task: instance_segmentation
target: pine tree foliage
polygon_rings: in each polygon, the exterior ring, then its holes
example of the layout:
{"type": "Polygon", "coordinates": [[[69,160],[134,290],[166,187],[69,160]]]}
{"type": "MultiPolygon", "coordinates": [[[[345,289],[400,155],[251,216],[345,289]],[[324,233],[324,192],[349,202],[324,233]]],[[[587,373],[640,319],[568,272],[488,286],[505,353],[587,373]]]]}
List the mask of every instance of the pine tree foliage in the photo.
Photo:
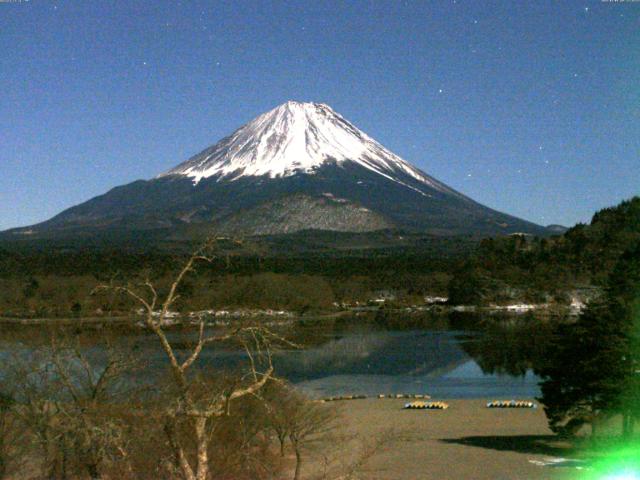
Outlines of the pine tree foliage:
{"type": "Polygon", "coordinates": [[[576,323],[559,326],[549,351],[547,366],[542,369],[541,398],[552,430],[558,433],[571,434],[584,424],[590,424],[595,432],[598,421],[616,414],[623,414],[623,432],[628,435],[632,432],[634,419],[640,415],[640,324],[640,242],[622,255],[610,276],[604,295],[589,304],[576,323]]]}

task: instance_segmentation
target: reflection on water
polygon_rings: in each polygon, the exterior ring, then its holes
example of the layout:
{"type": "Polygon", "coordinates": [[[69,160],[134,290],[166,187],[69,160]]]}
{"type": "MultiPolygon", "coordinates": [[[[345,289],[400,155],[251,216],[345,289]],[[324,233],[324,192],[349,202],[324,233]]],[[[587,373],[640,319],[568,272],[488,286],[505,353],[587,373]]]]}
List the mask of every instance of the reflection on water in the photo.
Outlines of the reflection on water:
{"type": "Polygon", "coordinates": [[[524,376],[529,372],[538,370],[544,361],[546,349],[549,341],[552,337],[554,328],[552,323],[518,318],[499,321],[484,322],[482,331],[461,340],[460,345],[465,351],[481,368],[484,373],[501,375],[524,376]]]}
{"type": "MultiPolygon", "coordinates": [[[[530,398],[539,395],[538,380],[534,373],[545,357],[544,352],[552,331],[552,325],[529,317],[493,319],[475,317],[440,319],[425,318],[423,322],[412,322],[410,327],[398,317],[384,324],[352,319],[336,324],[290,329],[285,333],[308,346],[304,349],[280,351],[273,356],[276,372],[313,396],[348,394],[426,393],[438,398],[473,398],[484,397],[507,398],[530,398]]],[[[148,361],[152,372],[160,375],[166,364],[155,338],[148,334],[130,332],[122,336],[127,345],[148,361]]],[[[244,353],[238,348],[219,348],[204,350],[201,363],[203,371],[234,368],[244,361],[244,353]]],[[[0,334],[0,356],[15,348],[40,349],[36,335],[9,336],[0,334]]],[[[194,332],[174,332],[172,339],[187,345],[194,332]]]]}
{"type": "Polygon", "coordinates": [[[348,394],[427,393],[434,397],[450,398],[505,397],[533,397],[539,395],[538,380],[531,368],[522,368],[528,360],[523,358],[524,353],[518,350],[517,369],[511,369],[507,352],[511,347],[506,348],[501,337],[495,343],[490,335],[481,332],[409,330],[351,334],[345,331],[340,338],[306,351],[286,354],[277,364],[283,375],[313,396],[348,394]],[[350,350],[342,348],[349,345],[358,346],[350,350]],[[486,350],[494,350],[490,355],[486,350]],[[491,363],[495,359],[500,363],[491,363]]]}

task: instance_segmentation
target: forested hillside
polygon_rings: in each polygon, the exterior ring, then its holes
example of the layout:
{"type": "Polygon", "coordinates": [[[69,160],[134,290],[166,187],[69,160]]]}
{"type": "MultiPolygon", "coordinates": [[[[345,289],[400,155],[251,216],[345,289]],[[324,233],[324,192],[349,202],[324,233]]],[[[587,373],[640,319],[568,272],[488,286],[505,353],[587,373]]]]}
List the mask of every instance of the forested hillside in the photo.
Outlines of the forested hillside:
{"type": "MultiPolygon", "coordinates": [[[[220,241],[218,257],[213,262],[200,265],[197,272],[184,285],[178,307],[183,310],[196,310],[216,308],[272,308],[298,311],[334,309],[336,303],[365,302],[391,290],[398,304],[422,303],[425,295],[445,295],[450,275],[460,261],[470,255],[477,243],[467,238],[425,240],[421,245],[377,248],[330,249],[320,242],[321,248],[299,251],[300,244],[307,240],[293,235],[289,240],[289,255],[285,238],[271,239],[267,246],[263,239],[244,241],[241,246],[233,246],[230,240],[220,241]]],[[[169,250],[129,251],[113,248],[72,248],[46,249],[29,247],[22,244],[0,250],[0,316],[46,316],[91,315],[114,308],[125,312],[130,306],[122,303],[106,304],[88,295],[97,284],[111,281],[140,280],[148,276],[161,288],[165,288],[185,260],[185,254],[169,250]]]]}
{"type": "Polygon", "coordinates": [[[537,238],[520,235],[487,239],[481,242],[476,254],[456,272],[450,287],[451,299],[454,303],[481,303],[506,301],[510,298],[518,298],[531,301],[544,301],[553,298],[558,301],[567,301],[567,296],[576,289],[585,289],[602,286],[619,258],[624,252],[633,248],[640,242],[640,197],[635,197],[616,206],[598,211],[593,217],[590,224],[578,224],[559,236],[548,238],[537,238]]]}
{"type": "MultiPolygon", "coordinates": [[[[212,263],[201,266],[195,276],[183,286],[179,308],[186,311],[216,308],[272,308],[299,311],[335,309],[337,304],[363,302],[384,296],[392,306],[422,304],[426,295],[449,296],[452,304],[502,304],[519,302],[568,304],[577,296],[584,299],[598,291],[621,254],[640,242],[640,196],[595,213],[590,224],[578,224],[562,235],[546,238],[518,235],[479,240],[468,237],[412,237],[396,232],[377,232],[366,235],[323,232],[305,232],[287,236],[247,239],[239,246],[229,239],[220,241],[219,255],[212,263]]],[[[135,280],[148,276],[162,288],[167,286],[190,248],[168,249],[123,248],[112,246],[62,245],[46,248],[42,245],[20,242],[0,245],[0,315],[35,316],[94,315],[112,308],[125,313],[131,306],[120,301],[108,304],[89,295],[94,286],[112,279],[135,280]]]]}

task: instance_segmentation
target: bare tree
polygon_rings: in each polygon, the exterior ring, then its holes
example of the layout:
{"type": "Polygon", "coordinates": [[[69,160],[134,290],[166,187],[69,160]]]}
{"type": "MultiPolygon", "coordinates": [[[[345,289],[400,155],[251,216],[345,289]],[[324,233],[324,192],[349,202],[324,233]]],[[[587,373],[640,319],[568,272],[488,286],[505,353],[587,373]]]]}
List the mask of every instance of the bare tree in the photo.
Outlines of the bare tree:
{"type": "Polygon", "coordinates": [[[309,399],[283,382],[270,382],[267,390],[264,395],[267,423],[274,433],[279,443],[281,457],[285,456],[285,442],[289,441],[295,456],[294,480],[300,480],[302,472],[303,452],[313,446],[328,441],[334,429],[338,413],[335,408],[309,399]]]}
{"type": "Polygon", "coordinates": [[[133,299],[143,307],[145,325],[157,338],[168,363],[177,398],[167,406],[165,431],[174,454],[177,468],[185,480],[208,480],[210,471],[209,446],[216,419],[229,414],[232,402],[243,397],[254,395],[273,377],[274,368],[270,358],[273,344],[284,340],[261,326],[242,326],[217,335],[207,333],[204,319],[200,319],[197,326],[197,339],[185,355],[179,353],[167,334],[166,325],[172,308],[179,296],[177,291],[187,275],[194,271],[197,263],[212,262],[214,257],[215,238],[204,243],[186,262],[172,283],[163,300],[149,278],[140,284],[114,285],[100,285],[95,291],[116,291],[133,299]],[[245,349],[249,364],[248,371],[216,392],[202,393],[202,385],[191,371],[205,347],[211,344],[232,341],[239,342],[245,349]],[[188,438],[195,439],[195,455],[190,455],[188,438]],[[181,435],[177,425],[188,429],[188,435],[181,435]]]}
{"type": "Polygon", "coordinates": [[[364,440],[352,435],[347,434],[339,429],[340,411],[333,405],[329,405],[323,402],[311,400],[284,382],[276,381],[269,383],[262,394],[267,422],[279,444],[280,456],[285,457],[287,440],[295,456],[295,463],[293,469],[293,480],[300,480],[303,476],[303,464],[308,463],[310,456],[312,467],[305,468],[314,472],[310,475],[304,477],[316,480],[355,480],[367,478],[366,468],[370,460],[377,455],[383,447],[399,438],[398,433],[392,429],[380,431],[376,436],[364,440]],[[351,455],[344,455],[347,450],[351,455]]]}
{"type": "Polygon", "coordinates": [[[11,449],[22,455],[22,462],[31,464],[43,477],[61,479],[88,475],[92,479],[100,478],[103,467],[126,464],[125,423],[117,411],[122,407],[117,403],[123,399],[129,409],[133,400],[131,379],[124,376],[139,367],[139,362],[124,345],[116,346],[102,336],[97,349],[93,341],[86,345],[81,335],[65,335],[61,332],[51,332],[49,344],[14,353],[3,372],[3,381],[6,391],[11,391],[9,409],[2,426],[4,432],[7,418],[15,425],[8,425],[22,434],[20,438],[13,437],[11,449]],[[100,359],[91,358],[90,351],[100,352],[100,359]],[[40,465],[35,467],[34,459],[41,459],[40,465]]]}
{"type": "Polygon", "coordinates": [[[398,440],[399,434],[393,429],[382,430],[378,435],[370,439],[360,441],[360,447],[354,459],[347,463],[343,462],[341,467],[334,474],[330,476],[325,473],[321,476],[322,480],[362,480],[368,478],[366,468],[370,460],[380,453],[380,450],[391,443],[398,440]]]}
{"type": "Polygon", "coordinates": [[[64,419],[62,434],[68,437],[74,460],[80,469],[85,470],[91,479],[101,478],[101,468],[104,463],[121,463],[127,460],[126,445],[127,441],[124,437],[124,423],[121,417],[108,409],[117,409],[117,403],[121,398],[130,403],[133,401],[131,383],[125,376],[141,369],[141,360],[121,345],[113,345],[107,335],[103,351],[106,358],[98,360],[90,358],[81,336],[70,337],[51,335],[50,344],[52,369],[60,386],[59,410],[64,419]]]}
{"type": "Polygon", "coordinates": [[[308,448],[315,442],[322,441],[324,436],[332,430],[332,425],[335,419],[335,411],[324,405],[312,402],[299,401],[297,409],[292,413],[289,430],[289,438],[295,454],[296,461],[294,475],[294,480],[299,480],[301,474],[303,449],[308,448]]]}
{"type": "Polygon", "coordinates": [[[7,474],[9,469],[9,464],[13,457],[15,452],[15,445],[18,443],[16,438],[19,434],[19,430],[16,425],[16,417],[13,411],[15,401],[13,397],[13,393],[8,387],[8,382],[5,381],[0,388],[0,478],[4,478],[7,474]]]}
{"type": "Polygon", "coordinates": [[[26,447],[23,453],[25,457],[31,456],[41,460],[34,468],[39,471],[47,478],[66,478],[66,461],[63,448],[59,448],[63,443],[63,439],[58,430],[60,409],[57,400],[58,396],[57,387],[51,380],[50,366],[46,360],[46,355],[44,350],[30,353],[14,352],[3,372],[3,380],[6,386],[12,393],[11,410],[10,414],[19,422],[19,426],[29,438],[22,446],[26,447]]]}

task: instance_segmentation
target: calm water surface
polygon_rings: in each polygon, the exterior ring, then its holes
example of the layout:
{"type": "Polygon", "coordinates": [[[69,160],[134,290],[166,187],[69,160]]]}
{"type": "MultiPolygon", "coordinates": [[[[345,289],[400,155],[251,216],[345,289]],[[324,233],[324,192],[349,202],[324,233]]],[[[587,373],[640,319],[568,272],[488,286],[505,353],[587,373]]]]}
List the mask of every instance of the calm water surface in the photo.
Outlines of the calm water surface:
{"type": "MultiPolygon", "coordinates": [[[[320,346],[300,352],[290,352],[277,359],[276,365],[284,376],[312,396],[351,394],[372,395],[394,393],[428,394],[440,398],[517,397],[533,397],[539,394],[538,379],[530,368],[517,375],[484,369],[463,347],[480,340],[475,333],[457,331],[427,330],[396,331],[391,330],[382,332],[345,333],[320,346]]],[[[485,336],[482,340],[491,344],[491,340],[485,336]]]]}
{"type": "MultiPolygon", "coordinates": [[[[287,379],[313,397],[346,394],[374,395],[395,393],[428,394],[435,398],[531,398],[539,395],[538,378],[534,372],[536,366],[544,357],[544,349],[550,333],[550,326],[530,318],[515,317],[496,320],[474,318],[461,323],[445,320],[418,322],[409,327],[401,321],[392,321],[393,325],[354,321],[343,322],[339,325],[287,328],[284,333],[304,340],[305,348],[298,350],[292,349],[275,352],[273,360],[277,374],[287,379]]],[[[162,372],[166,362],[154,336],[144,333],[123,336],[122,344],[149,362],[149,379],[162,372]]],[[[199,367],[206,370],[234,368],[246,360],[244,353],[239,349],[218,347],[204,350],[199,367]]],[[[43,348],[34,335],[9,335],[0,331],[0,355],[6,360],[11,350],[29,351],[43,348]]],[[[95,365],[103,361],[100,341],[89,347],[95,365]]],[[[172,333],[172,340],[185,343],[192,333],[172,333]]]]}

